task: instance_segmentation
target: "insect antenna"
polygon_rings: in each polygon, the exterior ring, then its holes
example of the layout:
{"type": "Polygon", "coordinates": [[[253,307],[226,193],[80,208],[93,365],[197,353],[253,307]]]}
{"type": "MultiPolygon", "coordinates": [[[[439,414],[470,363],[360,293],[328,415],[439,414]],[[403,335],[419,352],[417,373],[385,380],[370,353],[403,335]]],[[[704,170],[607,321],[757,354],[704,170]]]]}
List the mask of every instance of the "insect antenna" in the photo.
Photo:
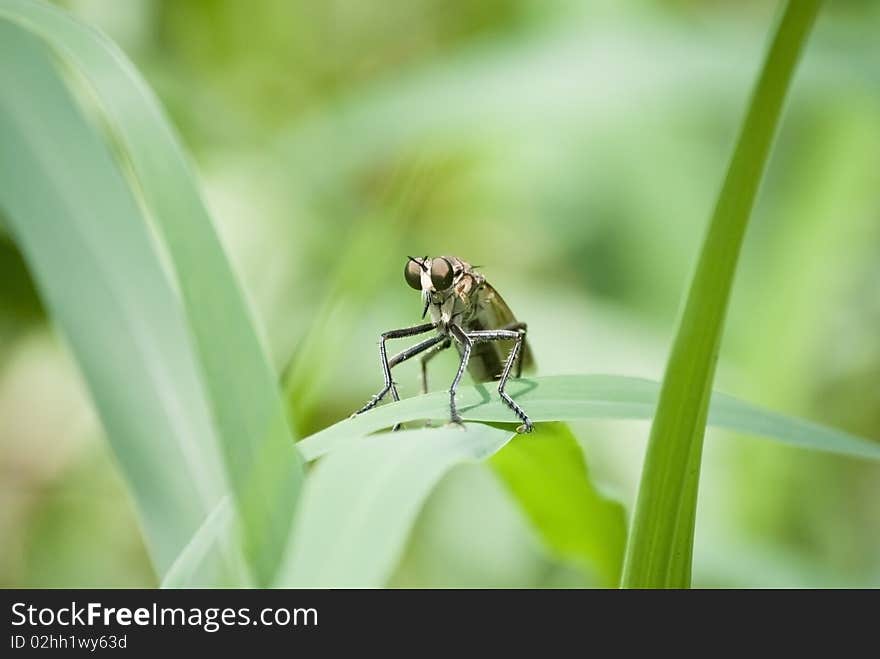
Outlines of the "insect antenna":
{"type": "MultiPolygon", "coordinates": [[[[426,267],[424,263],[424,260],[421,261],[415,257],[409,256],[407,258],[418,265],[422,271],[426,271],[426,267]]],[[[424,257],[425,261],[428,257],[424,257]]]]}

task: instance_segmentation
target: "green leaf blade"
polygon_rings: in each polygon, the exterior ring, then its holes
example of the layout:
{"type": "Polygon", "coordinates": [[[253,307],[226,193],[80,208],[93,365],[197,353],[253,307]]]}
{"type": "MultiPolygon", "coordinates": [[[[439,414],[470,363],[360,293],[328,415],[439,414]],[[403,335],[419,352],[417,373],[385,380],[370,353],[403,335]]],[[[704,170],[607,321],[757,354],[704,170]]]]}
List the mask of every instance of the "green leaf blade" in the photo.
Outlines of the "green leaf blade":
{"type": "Polygon", "coordinates": [[[228,496],[223,498],[193,535],[190,541],[183,549],[163,576],[160,584],[160,588],[227,587],[252,586],[249,571],[243,561],[243,557],[233,542],[235,538],[234,527],[236,520],[234,505],[228,496]],[[219,573],[211,566],[220,558],[228,565],[225,573],[219,573]]]}
{"type": "Polygon", "coordinates": [[[725,317],[741,245],[797,61],[822,3],[818,0],[788,1],[762,67],[700,254],[687,301],[671,351],[650,436],[627,555],[624,582],[627,587],[689,587],[696,506],[703,438],[725,317]]]}
{"type": "MultiPolygon", "coordinates": [[[[510,382],[507,389],[536,422],[569,421],[596,419],[648,420],[652,418],[656,407],[660,386],[657,382],[640,378],[605,375],[563,375],[531,378],[510,382]]],[[[741,433],[768,438],[799,448],[880,461],[880,443],[807,421],[777,413],[727,395],[715,393],[712,398],[708,417],[709,425],[741,433]]],[[[448,393],[435,392],[380,406],[359,416],[341,421],[299,442],[298,446],[305,459],[311,461],[329,453],[350,442],[393,425],[427,419],[447,420],[448,414],[448,393]]],[[[458,397],[460,411],[465,420],[514,424],[511,411],[499,400],[495,391],[483,385],[460,387],[458,397]]]]}

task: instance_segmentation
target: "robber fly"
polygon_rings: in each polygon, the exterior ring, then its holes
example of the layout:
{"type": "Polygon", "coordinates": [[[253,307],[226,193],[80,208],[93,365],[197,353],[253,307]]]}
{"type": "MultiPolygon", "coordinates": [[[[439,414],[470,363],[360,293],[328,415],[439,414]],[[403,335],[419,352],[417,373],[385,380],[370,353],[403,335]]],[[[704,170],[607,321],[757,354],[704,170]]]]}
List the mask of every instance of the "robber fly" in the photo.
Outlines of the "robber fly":
{"type": "Polygon", "coordinates": [[[427,364],[437,354],[455,344],[461,358],[458,370],[449,390],[451,423],[461,424],[455,400],[456,390],[466,368],[474,379],[482,383],[499,379],[498,391],[501,398],[522,422],[516,432],[531,432],[533,425],[524,410],[506,393],[505,388],[515,364],[516,378],[520,377],[522,370],[533,366],[533,360],[526,339],[527,325],[516,320],[508,306],[497,292],[474,267],[457,257],[447,256],[426,258],[409,257],[403,274],[409,286],[421,292],[424,305],[422,319],[430,312],[431,322],[412,327],[383,332],[379,343],[384,385],[355,415],[373,408],[390,392],[395,402],[400,400],[391,372],[393,367],[421,353],[422,392],[427,393],[427,364]],[[432,332],[436,334],[388,359],[386,351],[386,341],[432,332]]]}

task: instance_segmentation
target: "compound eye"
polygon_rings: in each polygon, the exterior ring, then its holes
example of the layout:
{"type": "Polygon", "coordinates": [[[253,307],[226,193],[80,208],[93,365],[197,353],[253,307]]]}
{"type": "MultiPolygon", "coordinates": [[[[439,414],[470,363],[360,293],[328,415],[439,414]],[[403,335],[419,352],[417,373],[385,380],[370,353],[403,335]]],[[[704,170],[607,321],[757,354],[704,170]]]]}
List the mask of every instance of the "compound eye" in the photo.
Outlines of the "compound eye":
{"type": "Polygon", "coordinates": [[[440,291],[445,290],[452,286],[453,280],[453,266],[448,260],[442,257],[432,259],[431,270],[431,278],[435,291],[440,291]]]}
{"type": "Polygon", "coordinates": [[[421,265],[413,259],[407,261],[404,273],[407,284],[412,288],[421,291],[421,265]]]}

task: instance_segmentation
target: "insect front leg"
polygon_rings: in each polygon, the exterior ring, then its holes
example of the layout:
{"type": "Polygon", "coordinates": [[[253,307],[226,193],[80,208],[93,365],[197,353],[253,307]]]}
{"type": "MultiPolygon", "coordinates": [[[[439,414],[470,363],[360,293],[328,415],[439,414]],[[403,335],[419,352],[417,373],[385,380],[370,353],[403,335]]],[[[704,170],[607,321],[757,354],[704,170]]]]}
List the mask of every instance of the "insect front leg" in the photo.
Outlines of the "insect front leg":
{"type": "MultiPolygon", "coordinates": [[[[399,353],[387,361],[390,369],[401,363],[425,351],[436,352],[437,348],[442,348],[444,341],[447,348],[449,344],[448,337],[441,334],[425,340],[399,353]]],[[[397,394],[396,387],[392,384],[391,391],[395,401],[399,400],[397,394]]],[[[399,430],[402,424],[398,423],[392,427],[392,432],[399,430]]]]}
{"type": "Polygon", "coordinates": [[[473,342],[504,340],[515,340],[514,346],[508,357],[501,375],[498,388],[499,395],[505,403],[524,422],[516,430],[520,433],[532,432],[533,425],[530,419],[523,409],[506,393],[505,388],[513,365],[522,349],[525,336],[525,328],[516,330],[499,330],[477,331],[468,333],[467,337],[473,342]]]}
{"type": "MultiPolygon", "coordinates": [[[[366,404],[352,415],[355,416],[375,407],[390,390],[395,401],[400,399],[391,376],[391,365],[387,356],[386,345],[386,340],[401,338],[418,335],[435,329],[435,325],[431,322],[422,325],[389,331],[382,334],[379,341],[380,359],[384,381],[384,387],[369,400],[366,404]]],[[[421,347],[421,350],[427,349],[439,341],[434,339],[440,339],[444,337],[440,336],[422,342],[410,350],[421,347]]],[[[405,360],[400,358],[406,351],[393,358],[394,365],[405,360]]],[[[414,352],[405,358],[408,359],[419,352],[414,352]]]]}

